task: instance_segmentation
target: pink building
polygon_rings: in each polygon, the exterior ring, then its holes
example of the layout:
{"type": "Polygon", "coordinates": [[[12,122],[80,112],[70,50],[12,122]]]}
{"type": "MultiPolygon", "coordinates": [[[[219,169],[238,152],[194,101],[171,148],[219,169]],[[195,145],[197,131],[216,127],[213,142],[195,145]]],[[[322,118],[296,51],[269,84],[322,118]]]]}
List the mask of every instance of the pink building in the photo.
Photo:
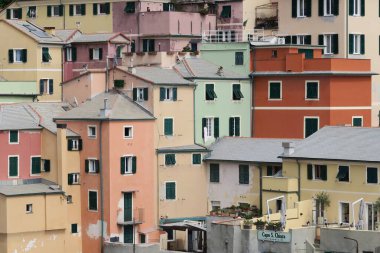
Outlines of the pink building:
{"type": "Polygon", "coordinates": [[[154,135],[154,117],[147,111],[122,94],[113,91],[109,93],[103,93],[73,109],[64,113],[56,119],[57,123],[64,123],[80,135],[83,141],[83,148],[80,152],[81,162],[82,223],[83,231],[83,248],[90,252],[99,252],[103,242],[101,235],[105,235],[105,241],[128,243],[147,243],[159,241],[159,232],[157,228],[157,206],[156,201],[157,197],[155,176],[157,175],[155,163],[154,135]]]}

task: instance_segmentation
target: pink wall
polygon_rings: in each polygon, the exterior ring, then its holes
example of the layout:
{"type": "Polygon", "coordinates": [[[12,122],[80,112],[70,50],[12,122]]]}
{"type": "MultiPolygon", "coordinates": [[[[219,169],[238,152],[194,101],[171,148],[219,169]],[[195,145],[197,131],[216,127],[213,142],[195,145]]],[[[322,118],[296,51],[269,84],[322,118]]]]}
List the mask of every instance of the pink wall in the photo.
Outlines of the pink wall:
{"type": "Polygon", "coordinates": [[[0,131],[0,143],[2,143],[0,146],[0,180],[8,180],[8,156],[13,155],[19,155],[19,179],[27,179],[31,178],[31,156],[41,156],[41,136],[40,131],[23,130],[19,132],[19,144],[9,144],[9,131],[0,131]]]}
{"type": "MultiPolygon", "coordinates": [[[[229,1],[231,2],[222,3],[224,2],[219,2],[217,6],[217,14],[218,24],[225,24],[242,23],[243,21],[243,1],[229,1]],[[227,6],[230,5],[231,7],[231,18],[222,18],[220,17],[222,12],[223,6],[227,6]]],[[[226,29],[243,28],[240,26],[236,26],[230,25],[232,26],[221,26],[220,29],[226,29]]]]}

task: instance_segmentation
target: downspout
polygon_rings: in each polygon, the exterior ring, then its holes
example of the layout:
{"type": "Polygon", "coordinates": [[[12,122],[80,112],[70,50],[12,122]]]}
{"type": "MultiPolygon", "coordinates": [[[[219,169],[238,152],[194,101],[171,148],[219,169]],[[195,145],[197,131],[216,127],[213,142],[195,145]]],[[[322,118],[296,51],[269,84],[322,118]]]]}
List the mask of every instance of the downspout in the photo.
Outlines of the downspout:
{"type": "Polygon", "coordinates": [[[349,0],[347,0],[346,5],[346,16],[345,14],[346,20],[346,43],[345,58],[348,59],[349,53],[349,39],[348,28],[349,12],[349,0]]]}
{"type": "Polygon", "coordinates": [[[102,126],[103,120],[100,120],[99,131],[99,161],[100,181],[100,201],[101,221],[101,238],[100,242],[101,246],[101,253],[105,252],[104,251],[103,245],[104,235],[104,200],[103,181],[103,171],[102,160],[103,162],[102,155],[103,157],[102,150],[102,126]]]}
{"type": "Polygon", "coordinates": [[[62,85],[64,78],[65,67],[64,63],[65,57],[65,48],[66,47],[62,46],[61,51],[61,101],[63,101],[63,85],[62,85]]]}
{"type": "MultiPolygon", "coordinates": [[[[250,89],[251,93],[250,93],[252,98],[251,99],[251,108],[250,112],[251,122],[251,137],[253,137],[255,136],[254,131],[255,133],[254,122],[254,115],[255,101],[253,91],[254,91],[253,87],[254,83],[254,76],[252,75],[250,75],[251,79],[250,77],[251,82],[250,89]]],[[[252,51],[253,57],[252,56],[253,66],[252,73],[254,73],[256,69],[256,52],[255,47],[252,47],[252,51]]]]}
{"type": "MultiPolygon", "coordinates": [[[[65,8],[63,8],[63,28],[65,31],[66,27],[66,18],[65,13],[66,15],[65,8]]],[[[60,4],[62,7],[63,3],[62,5],[62,0],[60,0],[60,4]]]]}
{"type": "Polygon", "coordinates": [[[298,168],[298,194],[297,192],[298,197],[298,201],[302,200],[301,199],[301,184],[300,186],[301,182],[301,169],[300,164],[298,159],[296,159],[297,164],[298,168]]]}
{"type": "Polygon", "coordinates": [[[259,172],[259,202],[260,200],[259,207],[261,212],[261,216],[263,211],[262,206],[263,197],[262,194],[263,190],[261,189],[263,188],[262,185],[263,184],[262,181],[262,174],[263,176],[262,168],[262,164],[258,164],[259,172]]]}

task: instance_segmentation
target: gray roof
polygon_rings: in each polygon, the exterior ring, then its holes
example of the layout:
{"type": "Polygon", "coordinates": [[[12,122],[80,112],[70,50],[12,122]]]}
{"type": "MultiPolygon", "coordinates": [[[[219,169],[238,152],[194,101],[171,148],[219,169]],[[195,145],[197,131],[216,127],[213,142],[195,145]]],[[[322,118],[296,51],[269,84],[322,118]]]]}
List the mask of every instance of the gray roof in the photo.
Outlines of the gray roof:
{"type": "Polygon", "coordinates": [[[379,74],[374,72],[368,71],[311,71],[295,72],[275,71],[260,71],[258,72],[253,72],[249,75],[254,76],[314,76],[319,75],[324,76],[328,75],[335,76],[364,76],[377,75],[379,74]]]}
{"type": "Polygon", "coordinates": [[[57,116],[56,119],[73,120],[137,120],[154,119],[154,116],[145,109],[136,103],[131,100],[130,98],[123,94],[112,91],[108,93],[103,93],[98,95],[94,97],[90,100],[85,102],[77,107],[69,111],[63,113],[57,116]],[[104,102],[107,98],[107,110],[106,115],[102,115],[100,110],[104,108],[104,102]]]}
{"type": "Polygon", "coordinates": [[[0,184],[0,194],[7,196],[37,195],[56,194],[63,194],[63,191],[56,185],[58,184],[42,179],[33,179],[29,180],[17,180],[16,184],[10,183],[14,181],[2,181],[0,184]]]}
{"type": "MultiPolygon", "coordinates": [[[[72,42],[75,43],[81,43],[100,42],[105,42],[109,41],[115,37],[119,36],[117,35],[123,36],[122,34],[118,33],[95,33],[93,34],[82,34],[74,39],[72,42]]],[[[127,40],[125,37],[124,39],[127,41],[127,40]]]]}
{"type": "Polygon", "coordinates": [[[46,32],[41,28],[30,22],[21,20],[6,20],[7,23],[18,29],[40,43],[47,44],[64,44],[62,40],[58,37],[50,34],[46,32]]]}
{"type": "MultiPolygon", "coordinates": [[[[140,67],[135,67],[135,72],[133,73],[129,73],[146,80],[154,84],[163,85],[193,85],[194,83],[187,80],[181,77],[175,70],[171,69],[151,66],[152,67],[142,66],[140,67]]],[[[127,67],[120,66],[119,69],[123,71],[128,71],[127,67]]]]}
{"type": "Polygon", "coordinates": [[[56,30],[55,33],[55,35],[61,39],[61,40],[66,42],[67,41],[71,39],[74,34],[78,32],[79,33],[81,32],[78,30],[56,30]]]}
{"type": "Polygon", "coordinates": [[[224,137],[215,142],[210,148],[212,151],[209,157],[204,160],[231,161],[236,161],[258,163],[281,163],[283,160],[277,157],[283,153],[282,143],[291,141],[293,142],[297,142],[300,140],[278,139],[252,138],[235,137],[224,137]]]}
{"type": "Polygon", "coordinates": [[[157,149],[157,153],[176,153],[195,152],[207,152],[207,148],[200,145],[195,144],[193,145],[189,145],[173,147],[164,147],[157,149]]]}
{"type": "Polygon", "coordinates": [[[379,143],[380,137],[380,128],[345,127],[332,126],[328,126],[321,129],[298,144],[293,153],[289,156],[284,156],[284,158],[289,158],[293,159],[300,158],[310,159],[327,160],[354,161],[375,162],[380,162],[380,147],[379,143]]]}
{"type": "Polygon", "coordinates": [[[234,80],[245,79],[249,79],[249,75],[242,75],[226,69],[223,69],[222,74],[217,74],[218,70],[221,66],[220,66],[197,57],[190,58],[186,58],[176,65],[175,68],[184,78],[191,79],[230,79],[234,80]]]}

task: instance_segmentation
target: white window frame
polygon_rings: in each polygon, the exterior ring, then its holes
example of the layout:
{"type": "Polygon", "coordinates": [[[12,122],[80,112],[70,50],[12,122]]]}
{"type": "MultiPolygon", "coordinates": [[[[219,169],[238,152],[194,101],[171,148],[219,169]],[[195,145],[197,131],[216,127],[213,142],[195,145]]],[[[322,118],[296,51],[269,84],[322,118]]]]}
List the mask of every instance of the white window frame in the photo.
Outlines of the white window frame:
{"type": "Polygon", "coordinates": [[[317,119],[318,121],[318,130],[316,131],[319,131],[320,127],[320,117],[318,116],[304,116],[304,120],[303,133],[303,137],[306,138],[306,120],[309,119],[317,119]]]}
{"type": "Polygon", "coordinates": [[[42,162],[40,163],[40,173],[36,174],[33,174],[32,171],[32,158],[37,158],[35,157],[39,158],[38,157],[40,158],[40,161],[42,161],[41,157],[42,156],[31,156],[30,159],[30,175],[31,177],[40,176],[42,171],[42,162]]]}
{"type": "Polygon", "coordinates": [[[297,17],[306,17],[305,12],[305,0],[297,0],[297,17]]]}
{"type": "Polygon", "coordinates": [[[123,126],[123,135],[124,139],[133,139],[133,126],[127,125],[125,126],[123,126]],[[125,135],[125,129],[126,129],[129,128],[130,130],[130,135],[128,136],[125,135]]]}
{"type": "Polygon", "coordinates": [[[361,16],[361,4],[360,0],[353,0],[353,16],[361,16]]]}
{"type": "MultiPolygon", "coordinates": [[[[45,169],[45,163],[46,161],[50,161],[50,159],[42,159],[41,157],[41,172],[46,172],[45,169]]],[[[51,164],[50,165],[51,167],[51,164]]]]}
{"type": "Polygon", "coordinates": [[[59,17],[60,11],[59,12],[60,8],[60,5],[52,5],[51,8],[51,17],[59,17]]]}
{"type": "Polygon", "coordinates": [[[320,100],[320,81],[318,80],[306,80],[305,83],[305,100],[312,101],[316,101],[320,100]],[[318,94],[317,98],[307,98],[307,95],[308,83],[318,83],[318,94]]]}
{"type": "Polygon", "coordinates": [[[337,169],[336,176],[339,172],[339,167],[342,166],[347,166],[348,168],[348,175],[349,173],[348,181],[341,181],[338,179],[335,180],[339,183],[350,183],[351,181],[351,170],[350,165],[346,164],[338,164],[337,169]]]}
{"type": "Polygon", "coordinates": [[[198,166],[202,165],[202,153],[199,153],[195,152],[197,153],[192,153],[191,156],[191,164],[194,166],[198,166]],[[194,164],[193,161],[193,155],[200,155],[201,157],[201,163],[199,164],[194,164]]]}
{"type": "Polygon", "coordinates": [[[339,210],[339,223],[345,224],[349,224],[350,222],[350,215],[351,217],[350,207],[351,203],[347,201],[338,201],[339,205],[338,204],[339,210]],[[342,210],[343,212],[342,207],[342,203],[344,204],[348,204],[349,215],[348,219],[349,217],[348,223],[344,222],[343,223],[342,210]]]}
{"type": "Polygon", "coordinates": [[[48,95],[53,95],[53,93],[50,93],[50,88],[49,86],[50,80],[53,80],[53,87],[54,85],[54,79],[48,78],[42,78],[39,80],[43,80],[44,82],[44,90],[43,94],[48,95]]]}
{"type": "Polygon", "coordinates": [[[360,55],[361,53],[361,35],[363,34],[352,34],[353,36],[353,46],[352,44],[353,50],[353,54],[356,55],[360,55]]]}
{"type": "Polygon", "coordinates": [[[93,56],[92,60],[100,60],[100,48],[93,48],[93,55],[91,56],[93,56]]]}
{"type": "Polygon", "coordinates": [[[359,127],[363,127],[364,123],[363,125],[364,121],[363,116],[352,116],[352,120],[351,125],[354,126],[354,119],[360,118],[361,120],[361,126],[359,127]]]}
{"type": "Polygon", "coordinates": [[[98,159],[94,158],[90,158],[86,159],[90,162],[87,163],[89,163],[88,168],[88,173],[96,173],[96,160],[98,159]]]}
{"type": "Polygon", "coordinates": [[[16,48],[12,49],[13,51],[13,63],[23,63],[22,58],[22,50],[24,49],[20,48],[16,48]],[[18,54],[16,53],[20,53],[19,54],[20,59],[18,61],[17,56],[18,54]]]}
{"type": "Polygon", "coordinates": [[[124,175],[127,174],[127,175],[130,174],[134,173],[132,171],[132,158],[135,156],[131,154],[126,154],[128,155],[123,155],[122,158],[125,159],[125,164],[126,168],[124,168],[124,175]]]}
{"type": "Polygon", "coordinates": [[[15,179],[20,177],[20,166],[19,168],[20,162],[19,155],[8,155],[8,159],[7,164],[8,162],[8,169],[7,167],[8,173],[7,171],[8,177],[8,178],[15,179]],[[10,158],[13,157],[17,157],[17,176],[10,176],[9,171],[10,173],[10,158]]]}
{"type": "Polygon", "coordinates": [[[333,8],[332,1],[333,0],[323,0],[324,2],[324,8],[323,12],[324,16],[331,16],[335,15],[333,13],[332,6],[333,8]]]}
{"type": "Polygon", "coordinates": [[[19,9],[17,8],[13,8],[11,9],[10,10],[10,19],[15,20],[22,19],[22,17],[18,18],[15,17],[15,12],[19,9]]]}
{"type": "Polygon", "coordinates": [[[206,133],[205,137],[208,138],[213,138],[214,136],[214,118],[216,117],[205,117],[206,121],[206,133]]]}
{"type": "Polygon", "coordinates": [[[97,3],[97,15],[105,15],[107,14],[104,12],[105,13],[101,12],[101,5],[106,3],[97,3]]]}
{"type": "Polygon", "coordinates": [[[37,7],[35,6],[29,6],[27,12],[27,13],[31,13],[34,14],[26,17],[28,18],[35,19],[37,16],[37,7]],[[33,8],[35,9],[33,13],[31,11],[31,7],[35,7],[33,8]]]}
{"type": "Polygon", "coordinates": [[[282,81],[278,80],[279,81],[273,80],[269,81],[268,82],[268,100],[271,101],[279,101],[283,99],[282,85],[282,81]],[[280,98],[270,98],[270,87],[271,83],[280,83],[280,98]]]}
{"type": "Polygon", "coordinates": [[[78,151],[79,149],[79,139],[70,139],[70,140],[72,143],[72,150],[74,151],[78,151]]]}
{"type": "Polygon", "coordinates": [[[87,132],[88,138],[95,139],[97,138],[97,129],[96,125],[88,125],[87,128],[87,132]],[[90,129],[94,128],[95,130],[95,134],[92,134],[90,130],[90,129]]]}
{"type": "Polygon", "coordinates": [[[297,43],[299,45],[305,45],[305,41],[306,35],[296,35],[297,43]]]}
{"type": "Polygon", "coordinates": [[[73,16],[82,16],[82,5],[80,4],[73,4],[73,16]],[[78,6],[80,9],[78,14],[77,10],[78,12],[77,8],[78,6]]]}
{"type": "Polygon", "coordinates": [[[138,87],[136,91],[137,93],[137,101],[140,102],[144,101],[144,88],[138,87]]]}
{"type": "Polygon", "coordinates": [[[234,122],[234,133],[232,137],[241,137],[241,129],[242,117],[240,116],[232,116],[229,118],[233,118],[234,122]],[[239,123],[240,121],[239,127],[239,131],[240,135],[238,136],[236,136],[236,127],[235,129],[236,123],[236,118],[239,118],[239,123]]]}
{"type": "Polygon", "coordinates": [[[163,87],[165,90],[165,94],[164,101],[173,101],[173,87],[163,87]]]}
{"type": "Polygon", "coordinates": [[[91,212],[98,212],[99,208],[99,199],[98,190],[92,189],[88,189],[88,196],[87,194],[88,199],[88,203],[87,210],[91,212]],[[90,207],[90,192],[96,192],[97,199],[96,203],[97,201],[97,206],[96,210],[91,210],[90,207]]]}
{"type": "MultiPolygon", "coordinates": [[[[325,164],[312,164],[313,167],[312,172],[312,180],[323,181],[321,177],[321,171],[319,171],[319,176],[317,179],[316,174],[317,174],[316,171],[317,171],[316,166],[321,166],[325,165],[326,167],[329,165],[325,164]]],[[[328,168],[327,171],[328,173],[328,168]]]]}
{"type": "Polygon", "coordinates": [[[66,61],[68,62],[72,62],[72,47],[67,47],[66,50],[66,61]]]}
{"type": "Polygon", "coordinates": [[[333,54],[332,48],[333,42],[333,35],[335,34],[323,34],[323,39],[325,48],[324,49],[324,54],[330,55],[333,54]]]}
{"type": "Polygon", "coordinates": [[[377,166],[366,166],[365,175],[365,181],[367,185],[378,185],[380,183],[379,178],[379,167],[377,166]],[[368,175],[367,177],[368,172],[368,168],[377,168],[377,183],[368,183],[367,178],[368,180],[368,175]]]}
{"type": "Polygon", "coordinates": [[[33,212],[33,204],[29,203],[30,204],[26,204],[26,214],[32,214],[33,212]]]}
{"type": "Polygon", "coordinates": [[[80,182],[80,173],[71,173],[69,174],[73,175],[73,180],[72,184],[79,184],[80,182]]]}
{"type": "Polygon", "coordinates": [[[11,145],[16,145],[20,143],[20,131],[18,130],[9,130],[8,133],[8,144],[11,145]],[[17,142],[11,142],[11,131],[17,131],[17,142]]]}

